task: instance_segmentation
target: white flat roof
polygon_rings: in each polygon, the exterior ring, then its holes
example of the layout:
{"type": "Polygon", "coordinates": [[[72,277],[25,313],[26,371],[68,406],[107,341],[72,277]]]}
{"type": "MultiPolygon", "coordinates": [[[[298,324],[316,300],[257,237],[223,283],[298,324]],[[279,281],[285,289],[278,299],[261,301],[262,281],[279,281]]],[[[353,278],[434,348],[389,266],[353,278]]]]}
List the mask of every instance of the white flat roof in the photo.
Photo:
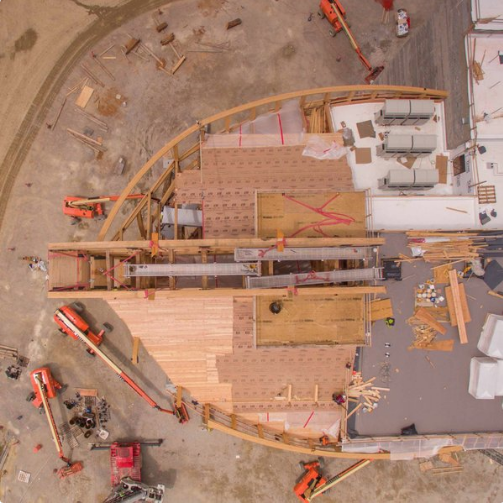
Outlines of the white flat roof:
{"type": "Polygon", "coordinates": [[[475,196],[436,196],[431,197],[411,196],[398,197],[376,196],[372,198],[372,218],[374,230],[393,230],[397,231],[418,230],[462,230],[477,229],[481,227],[478,216],[478,202],[475,196]]]}
{"type": "MultiPolygon", "coordinates": [[[[413,169],[435,169],[435,162],[436,156],[442,154],[446,155],[444,127],[444,109],[442,103],[435,103],[435,113],[438,121],[430,120],[422,126],[379,126],[374,121],[374,114],[384,107],[384,103],[366,103],[335,106],[330,109],[335,130],[341,129],[341,122],[345,122],[347,127],[352,129],[355,140],[355,148],[371,148],[372,162],[368,164],[356,164],[355,151],[349,151],[347,158],[348,163],[352,170],[355,190],[370,190],[373,195],[398,195],[400,191],[382,190],[378,188],[379,179],[385,177],[390,170],[400,170],[409,171],[396,158],[388,159],[376,155],[376,147],[383,142],[379,137],[379,133],[389,132],[402,135],[435,135],[437,139],[437,149],[428,156],[417,158],[413,165],[413,169]],[[357,127],[357,123],[372,120],[376,138],[360,138],[357,127]]],[[[431,190],[416,192],[429,195],[453,194],[452,179],[452,174],[448,171],[447,184],[438,184],[431,190]]]]}
{"type": "MultiPolygon", "coordinates": [[[[467,38],[467,61],[469,69],[469,85],[471,89],[470,99],[474,107],[474,125],[476,129],[478,139],[485,138],[503,138],[503,62],[503,33],[482,34],[478,33],[472,33],[467,38]],[[484,79],[477,81],[472,76],[473,60],[480,64],[484,79]]],[[[503,0],[501,4],[503,10],[503,0]]]]}
{"type": "Polygon", "coordinates": [[[472,7],[471,12],[474,25],[476,30],[503,30],[503,2],[500,0],[471,0],[472,7]]]}

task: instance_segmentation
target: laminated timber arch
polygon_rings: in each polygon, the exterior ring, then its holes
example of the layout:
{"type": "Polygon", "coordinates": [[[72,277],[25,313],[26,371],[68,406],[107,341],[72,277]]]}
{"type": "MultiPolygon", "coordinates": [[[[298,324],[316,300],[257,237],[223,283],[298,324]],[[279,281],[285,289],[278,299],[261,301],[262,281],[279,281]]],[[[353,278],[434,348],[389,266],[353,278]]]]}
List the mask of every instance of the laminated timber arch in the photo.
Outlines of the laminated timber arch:
{"type": "Polygon", "coordinates": [[[281,110],[283,102],[297,99],[302,110],[323,107],[326,111],[329,106],[368,102],[378,102],[387,99],[429,99],[441,101],[447,98],[448,93],[443,91],[414,87],[375,85],[366,86],[337,86],[292,92],[274,96],[251,102],[214,115],[198,122],[181,133],[165,145],[144,164],[128,184],[111,210],[98,236],[98,240],[102,241],[106,239],[122,206],[135,187],[151,170],[154,165],[169,153],[173,159],[163,173],[154,183],[122,223],[118,224],[112,240],[123,240],[125,231],[136,221],[141,239],[151,239],[152,232],[156,232],[159,227],[162,208],[174,193],[174,175],[182,169],[193,169],[200,166],[200,146],[207,128],[224,133],[233,131],[246,121],[252,120],[262,113],[281,110]]]}

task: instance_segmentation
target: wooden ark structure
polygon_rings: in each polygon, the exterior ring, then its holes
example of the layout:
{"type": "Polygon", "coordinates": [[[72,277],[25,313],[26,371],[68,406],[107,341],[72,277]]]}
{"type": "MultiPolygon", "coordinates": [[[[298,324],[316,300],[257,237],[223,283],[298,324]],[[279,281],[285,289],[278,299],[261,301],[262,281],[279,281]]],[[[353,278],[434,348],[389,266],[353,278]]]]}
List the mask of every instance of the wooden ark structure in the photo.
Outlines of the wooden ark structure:
{"type": "Polygon", "coordinates": [[[501,435],[451,435],[448,444],[442,434],[435,445],[435,435],[353,439],[347,429],[348,408],[333,401],[333,395],[346,394],[358,365],[358,347],[371,346],[371,301],[386,292],[378,250],[385,240],[373,230],[372,201],[367,191],[356,189],[346,157],[315,150],[319,137],[336,151],[343,146],[342,134],[332,122],[331,107],[380,102],[386,99],[431,100],[438,103],[446,98],[446,92],[417,88],[385,86],[346,86],[290,93],[253,102],[200,121],[166,144],[134,175],[107,217],[96,242],[50,243],[48,294],[51,298],[101,298],[107,301],[168,375],[171,382],[199,405],[187,404],[201,414],[208,427],[263,444],[299,452],[319,453],[325,456],[390,458],[396,444],[402,452],[418,453],[434,445],[464,446],[501,444],[501,435]],[[123,221],[119,217],[127,196],[148,179],[152,180],[143,198],[135,202],[123,221]],[[305,155],[310,145],[315,153],[305,155]]]}

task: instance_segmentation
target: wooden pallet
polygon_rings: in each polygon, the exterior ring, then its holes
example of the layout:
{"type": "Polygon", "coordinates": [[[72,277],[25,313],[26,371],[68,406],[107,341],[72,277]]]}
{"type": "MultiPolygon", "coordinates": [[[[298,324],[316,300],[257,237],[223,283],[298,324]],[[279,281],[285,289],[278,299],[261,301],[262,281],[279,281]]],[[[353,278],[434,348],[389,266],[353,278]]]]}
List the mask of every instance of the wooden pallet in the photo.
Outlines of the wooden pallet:
{"type": "Polygon", "coordinates": [[[478,187],[477,192],[479,204],[496,204],[496,191],[494,185],[484,185],[478,187]]]}

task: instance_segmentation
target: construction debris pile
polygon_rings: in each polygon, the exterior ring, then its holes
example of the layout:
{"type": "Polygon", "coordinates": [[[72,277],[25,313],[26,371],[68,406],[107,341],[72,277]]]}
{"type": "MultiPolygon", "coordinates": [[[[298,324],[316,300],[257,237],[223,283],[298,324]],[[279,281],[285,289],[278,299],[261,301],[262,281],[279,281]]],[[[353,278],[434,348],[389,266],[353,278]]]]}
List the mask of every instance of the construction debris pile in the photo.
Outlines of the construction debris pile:
{"type": "Polygon", "coordinates": [[[468,233],[461,233],[457,234],[447,233],[426,232],[418,233],[407,232],[408,240],[408,245],[414,257],[421,257],[427,262],[472,260],[479,257],[479,249],[482,245],[475,242],[468,233]]]}
{"type": "Polygon", "coordinates": [[[86,439],[90,437],[96,428],[96,435],[103,439],[108,438],[108,432],[104,429],[107,423],[110,419],[110,407],[105,398],[97,398],[97,390],[78,389],[74,399],[65,400],[64,404],[68,410],[72,410],[74,414],[67,424],[61,425],[61,430],[65,439],[66,439],[72,448],[78,445],[77,437],[83,434],[86,439]]]}
{"type": "Polygon", "coordinates": [[[466,261],[471,262],[482,257],[486,258],[492,256],[503,256],[503,237],[501,232],[495,231],[435,232],[426,232],[411,231],[406,233],[408,238],[408,246],[411,250],[413,257],[421,257],[427,262],[451,261],[456,262],[466,261]]]}
{"type": "Polygon", "coordinates": [[[371,413],[375,409],[378,407],[378,403],[381,398],[381,391],[389,391],[389,388],[375,387],[372,383],[376,378],[374,377],[365,382],[360,372],[354,371],[353,374],[352,379],[348,387],[347,393],[348,401],[357,404],[355,408],[348,414],[347,418],[348,418],[360,410],[371,413]]]}

